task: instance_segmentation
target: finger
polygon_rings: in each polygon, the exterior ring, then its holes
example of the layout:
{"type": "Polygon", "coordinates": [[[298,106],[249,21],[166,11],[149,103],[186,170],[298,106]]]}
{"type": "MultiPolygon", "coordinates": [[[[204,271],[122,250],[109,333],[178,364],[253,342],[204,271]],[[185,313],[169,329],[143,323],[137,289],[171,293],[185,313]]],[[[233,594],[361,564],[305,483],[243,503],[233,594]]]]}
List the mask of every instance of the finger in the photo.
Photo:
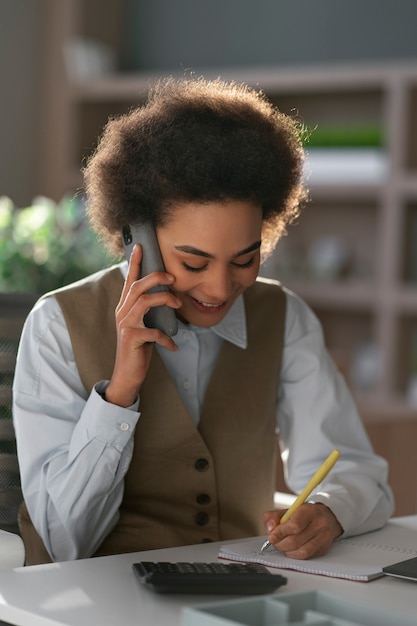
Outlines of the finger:
{"type": "Polygon", "coordinates": [[[116,312],[118,321],[129,321],[137,328],[145,325],[139,320],[153,307],[165,305],[177,310],[182,306],[182,302],[174,293],[167,289],[149,292],[151,288],[162,284],[166,285],[171,283],[174,279],[171,275],[164,273],[155,273],[139,280],[135,280],[131,285],[125,284],[116,312]]]}
{"type": "MultiPolygon", "coordinates": [[[[162,306],[168,306],[174,309],[180,308],[183,302],[171,292],[165,291],[160,291],[152,293],[141,293],[136,297],[129,298],[129,301],[120,310],[119,315],[123,320],[124,323],[132,325],[134,327],[144,327],[143,317],[148,313],[151,308],[162,306]]],[[[132,286],[132,292],[135,290],[132,286]]]]}
{"type": "Polygon", "coordinates": [[[315,544],[315,535],[308,532],[301,532],[303,533],[292,534],[288,534],[279,539],[276,538],[276,535],[268,538],[270,542],[275,548],[277,550],[292,558],[302,559],[311,557],[317,550],[318,548],[315,544]]]}
{"type": "Polygon", "coordinates": [[[326,553],[332,544],[332,540],[328,534],[314,533],[305,532],[300,534],[286,537],[279,545],[278,549],[290,558],[301,559],[305,559],[320,556],[326,553]]]}
{"type": "MultiPolygon", "coordinates": [[[[271,529],[268,539],[273,545],[279,544],[284,538],[302,533],[309,525],[314,517],[315,512],[311,505],[303,504],[291,517],[291,518],[283,523],[278,522],[278,523],[275,527],[271,529]]],[[[280,519],[286,511],[278,512],[280,519]]]]}
{"type": "Polygon", "coordinates": [[[158,271],[145,276],[137,280],[132,283],[131,288],[143,292],[148,292],[154,288],[160,286],[166,287],[174,282],[174,277],[170,274],[166,272],[162,272],[158,271]]]}
{"type": "Polygon", "coordinates": [[[175,351],[178,350],[178,347],[174,340],[162,331],[158,329],[151,329],[147,328],[147,331],[152,331],[147,333],[148,337],[149,337],[148,341],[153,342],[151,343],[157,344],[171,351],[175,351]]]}
{"type": "Polygon", "coordinates": [[[280,518],[281,518],[285,511],[276,510],[272,510],[264,513],[263,518],[263,522],[268,533],[272,532],[275,528],[280,522],[280,518]]]}
{"type": "Polygon", "coordinates": [[[153,272],[145,277],[140,278],[140,272],[142,257],[142,249],[139,244],[135,244],[129,262],[128,269],[122,292],[122,299],[128,294],[133,285],[137,282],[141,285],[141,289],[145,292],[158,285],[168,285],[174,282],[174,276],[166,272],[153,272]]]}
{"type": "Polygon", "coordinates": [[[339,522],[333,520],[333,514],[327,514],[327,507],[316,504],[305,504],[293,516],[291,519],[275,528],[268,538],[270,542],[276,548],[291,558],[303,559],[321,555],[326,553],[332,544],[334,540],[340,533],[337,527],[339,522]]]}
{"type": "Polygon", "coordinates": [[[135,244],[132,251],[129,261],[127,273],[124,283],[119,304],[121,304],[126,298],[130,290],[132,284],[137,281],[140,275],[140,269],[142,257],[142,250],[140,244],[135,244]]]}
{"type": "Polygon", "coordinates": [[[124,345],[129,346],[129,348],[135,352],[140,348],[149,344],[158,344],[172,351],[178,350],[178,348],[173,339],[165,334],[164,332],[158,329],[157,329],[144,326],[140,328],[127,327],[122,334],[122,341],[124,345]]]}

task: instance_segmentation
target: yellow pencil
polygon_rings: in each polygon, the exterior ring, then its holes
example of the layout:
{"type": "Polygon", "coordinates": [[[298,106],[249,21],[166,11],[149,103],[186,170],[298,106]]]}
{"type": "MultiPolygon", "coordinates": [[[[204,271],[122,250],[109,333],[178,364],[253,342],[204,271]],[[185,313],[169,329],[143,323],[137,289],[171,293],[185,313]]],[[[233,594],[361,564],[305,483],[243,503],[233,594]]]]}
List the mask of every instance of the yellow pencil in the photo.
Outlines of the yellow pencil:
{"type": "MultiPolygon", "coordinates": [[[[305,501],[317,485],[319,485],[336,463],[340,456],[340,450],[335,449],[327,458],[313,476],[300,494],[282,517],[279,524],[281,524],[288,520],[293,514],[305,501]]],[[[262,546],[260,552],[263,553],[271,544],[267,539],[262,546]]]]}

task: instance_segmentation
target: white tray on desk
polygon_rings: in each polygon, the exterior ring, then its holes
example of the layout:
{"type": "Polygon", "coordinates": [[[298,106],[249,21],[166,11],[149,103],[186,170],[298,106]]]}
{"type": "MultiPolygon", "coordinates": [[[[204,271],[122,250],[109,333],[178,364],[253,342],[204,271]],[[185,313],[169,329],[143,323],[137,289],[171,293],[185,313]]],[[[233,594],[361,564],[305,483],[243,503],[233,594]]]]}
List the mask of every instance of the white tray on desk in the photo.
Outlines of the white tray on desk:
{"type": "Polygon", "coordinates": [[[312,591],[308,592],[270,595],[207,604],[199,607],[184,607],[181,626],[324,626],[390,626],[416,626],[417,619],[409,616],[402,616],[395,612],[355,602],[325,591],[312,591]]]}

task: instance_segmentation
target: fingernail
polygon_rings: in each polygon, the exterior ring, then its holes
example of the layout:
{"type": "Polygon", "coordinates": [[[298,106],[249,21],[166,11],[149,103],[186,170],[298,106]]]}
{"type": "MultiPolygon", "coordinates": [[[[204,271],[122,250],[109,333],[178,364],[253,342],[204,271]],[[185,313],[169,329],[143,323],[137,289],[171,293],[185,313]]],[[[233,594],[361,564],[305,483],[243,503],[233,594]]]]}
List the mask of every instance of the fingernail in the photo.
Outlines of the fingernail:
{"type": "Polygon", "coordinates": [[[266,527],[266,528],[268,532],[272,532],[272,531],[275,527],[275,523],[271,520],[267,522],[266,527]]]}

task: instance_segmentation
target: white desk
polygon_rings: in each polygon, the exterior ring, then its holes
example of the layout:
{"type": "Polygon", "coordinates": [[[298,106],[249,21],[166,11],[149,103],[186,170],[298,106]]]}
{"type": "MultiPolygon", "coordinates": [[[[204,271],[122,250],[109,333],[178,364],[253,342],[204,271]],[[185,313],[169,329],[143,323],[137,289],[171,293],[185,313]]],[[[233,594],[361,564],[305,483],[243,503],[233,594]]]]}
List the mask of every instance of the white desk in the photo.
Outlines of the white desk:
{"type": "MultiPolygon", "coordinates": [[[[220,596],[178,596],[158,595],[140,587],[135,578],[131,568],[132,563],[139,560],[198,561],[216,561],[220,543],[212,543],[173,549],[152,551],[25,568],[21,567],[5,572],[0,572],[0,620],[19,626],[176,626],[181,623],[181,608],[185,605],[195,605],[218,601],[220,596]]],[[[324,590],[364,603],[374,604],[414,616],[417,624],[417,583],[386,577],[368,583],[354,582],[326,577],[280,570],[288,579],[287,585],[278,590],[277,594],[295,591],[324,590]]],[[[417,546],[417,516],[396,518],[395,523],[415,529],[417,546]]]]}

